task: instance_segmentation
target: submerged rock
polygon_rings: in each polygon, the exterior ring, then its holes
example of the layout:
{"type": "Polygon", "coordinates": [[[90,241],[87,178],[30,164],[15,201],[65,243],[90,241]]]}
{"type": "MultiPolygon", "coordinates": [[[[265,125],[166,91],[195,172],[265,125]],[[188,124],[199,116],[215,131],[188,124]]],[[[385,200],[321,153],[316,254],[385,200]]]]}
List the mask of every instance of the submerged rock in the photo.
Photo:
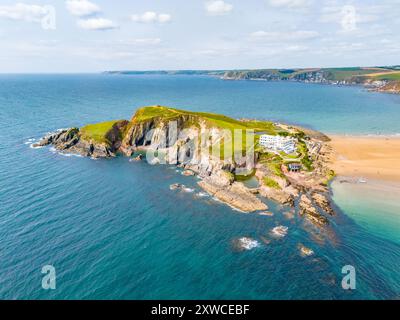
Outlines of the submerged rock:
{"type": "Polygon", "coordinates": [[[183,185],[178,183],[173,183],[175,184],[172,184],[169,186],[170,190],[175,190],[179,189],[183,187],[183,185]]]}
{"type": "Polygon", "coordinates": [[[285,211],[287,212],[283,212],[284,217],[290,220],[294,219],[294,212],[290,211],[285,211]]]}
{"type": "Polygon", "coordinates": [[[193,176],[196,174],[191,170],[184,170],[182,173],[182,175],[187,176],[193,176]]]}

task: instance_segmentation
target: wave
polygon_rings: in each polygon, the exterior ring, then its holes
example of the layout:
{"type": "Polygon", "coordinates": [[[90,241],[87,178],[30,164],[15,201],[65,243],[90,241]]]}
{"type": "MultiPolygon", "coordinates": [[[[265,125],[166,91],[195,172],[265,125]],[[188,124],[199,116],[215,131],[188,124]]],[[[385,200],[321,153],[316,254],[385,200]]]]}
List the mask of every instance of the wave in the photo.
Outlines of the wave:
{"type": "Polygon", "coordinates": [[[288,231],[288,227],[284,226],[281,225],[281,226],[274,227],[271,231],[271,235],[278,238],[282,238],[286,236],[288,231]]]}
{"type": "Polygon", "coordinates": [[[333,133],[331,134],[327,133],[328,136],[337,137],[345,137],[352,138],[350,137],[359,138],[400,138],[400,133],[395,133],[397,132],[393,133],[342,133],[344,134],[337,133],[333,133]]]}
{"type": "Polygon", "coordinates": [[[58,154],[65,157],[75,157],[82,158],[83,156],[79,154],[68,153],[58,152],[56,153],[58,154]]]}
{"type": "Polygon", "coordinates": [[[62,152],[58,150],[53,146],[49,148],[49,150],[51,153],[66,157],[79,157],[79,158],[83,157],[83,156],[79,154],[69,153],[62,152]]]}
{"type": "Polygon", "coordinates": [[[26,139],[28,140],[23,143],[26,145],[31,145],[37,140],[34,138],[28,138],[30,139],[26,139]]]}
{"type": "Polygon", "coordinates": [[[242,237],[234,240],[234,245],[237,249],[242,250],[251,250],[260,246],[260,243],[256,240],[249,237],[242,237]]]}
{"type": "Polygon", "coordinates": [[[28,146],[32,149],[40,149],[44,147],[45,146],[41,146],[37,145],[35,147],[35,143],[32,143],[28,146]]]}

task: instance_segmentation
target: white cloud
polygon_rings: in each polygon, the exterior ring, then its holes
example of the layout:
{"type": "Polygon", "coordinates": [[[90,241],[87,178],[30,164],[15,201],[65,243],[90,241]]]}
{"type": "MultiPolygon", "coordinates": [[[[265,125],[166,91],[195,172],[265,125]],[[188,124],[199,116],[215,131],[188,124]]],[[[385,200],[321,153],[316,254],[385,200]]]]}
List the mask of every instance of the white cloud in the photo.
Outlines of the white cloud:
{"type": "Polygon", "coordinates": [[[171,21],[173,17],[169,14],[163,13],[157,13],[152,11],[148,11],[142,14],[135,14],[131,15],[131,20],[135,22],[148,23],[157,23],[155,22],[162,23],[166,23],[171,21]]]}
{"type": "Polygon", "coordinates": [[[161,23],[165,23],[171,21],[171,15],[167,14],[159,14],[158,17],[158,21],[161,23]]]}
{"type": "Polygon", "coordinates": [[[291,46],[287,46],[285,49],[285,50],[295,52],[304,51],[308,49],[308,47],[307,46],[297,45],[293,45],[291,46]]]}
{"type": "Polygon", "coordinates": [[[233,5],[225,2],[221,0],[217,0],[215,1],[210,1],[205,4],[206,11],[211,15],[223,15],[227,14],[233,10],[233,5]]]}
{"type": "Polygon", "coordinates": [[[158,38],[139,38],[137,39],[130,40],[124,41],[120,41],[120,44],[127,45],[156,45],[160,43],[162,39],[158,38]]]}
{"type": "Polygon", "coordinates": [[[66,1],[66,6],[69,12],[73,15],[81,17],[95,14],[101,12],[101,11],[100,7],[93,3],[87,0],[70,0],[66,1]]]}
{"type": "Polygon", "coordinates": [[[269,0],[269,4],[274,7],[279,7],[298,8],[305,7],[310,5],[312,1],[313,0],[269,0]]]}
{"type": "Polygon", "coordinates": [[[16,3],[18,4],[7,6],[0,6],[0,17],[16,20],[22,20],[30,22],[40,22],[48,13],[48,8],[45,6],[34,5],[30,5],[22,3],[16,3]]]}
{"type": "Polygon", "coordinates": [[[298,30],[300,31],[287,32],[265,31],[260,31],[254,32],[250,34],[250,38],[253,40],[274,41],[283,41],[302,40],[306,40],[313,39],[319,36],[319,33],[315,31],[303,30],[298,30]]]}
{"type": "Polygon", "coordinates": [[[78,26],[83,29],[90,30],[108,30],[117,28],[117,27],[111,20],[102,18],[89,18],[91,19],[82,20],[78,20],[78,26]]]}

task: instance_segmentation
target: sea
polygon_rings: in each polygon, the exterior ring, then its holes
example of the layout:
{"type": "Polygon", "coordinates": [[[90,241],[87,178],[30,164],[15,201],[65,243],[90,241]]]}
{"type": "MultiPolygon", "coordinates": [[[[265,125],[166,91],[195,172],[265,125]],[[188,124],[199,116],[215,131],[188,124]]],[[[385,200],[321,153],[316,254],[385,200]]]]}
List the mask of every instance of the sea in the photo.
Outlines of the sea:
{"type": "Polygon", "coordinates": [[[288,208],[266,201],[273,216],[238,212],[208,196],[197,186],[198,178],[183,176],[179,168],[166,165],[151,165],[146,162],[131,162],[125,157],[95,160],[56,152],[52,147],[32,148],[32,144],[48,132],[58,129],[115,119],[130,119],[138,107],[150,105],[162,105],[182,109],[220,113],[237,118],[254,118],[285,122],[315,129],[329,134],[400,135],[400,96],[369,92],[362,88],[285,82],[241,81],[225,81],[216,77],[192,75],[119,75],[97,74],[43,75],[4,75],[0,76],[0,299],[400,299],[400,208],[397,197],[378,188],[365,190],[368,184],[348,184],[334,181],[330,188],[338,211],[327,230],[318,230],[288,208]],[[185,189],[169,190],[172,183],[184,183],[185,189]],[[299,251],[303,245],[314,253],[307,257],[299,251]],[[288,228],[278,235],[272,230],[280,225],[288,228]],[[51,267],[52,287],[46,285],[51,267]],[[349,275],[354,285],[348,287],[349,275]]]}

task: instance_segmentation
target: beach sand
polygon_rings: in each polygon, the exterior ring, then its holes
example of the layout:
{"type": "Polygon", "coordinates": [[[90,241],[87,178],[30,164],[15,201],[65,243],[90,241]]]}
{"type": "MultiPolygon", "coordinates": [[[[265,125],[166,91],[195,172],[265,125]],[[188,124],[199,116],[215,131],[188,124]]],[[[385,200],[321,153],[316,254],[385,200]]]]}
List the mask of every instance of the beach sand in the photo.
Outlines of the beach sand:
{"type": "Polygon", "coordinates": [[[334,150],[333,168],[338,176],[347,176],[357,178],[362,178],[395,182],[400,182],[400,137],[356,136],[329,136],[332,140],[330,143],[334,150]]]}

